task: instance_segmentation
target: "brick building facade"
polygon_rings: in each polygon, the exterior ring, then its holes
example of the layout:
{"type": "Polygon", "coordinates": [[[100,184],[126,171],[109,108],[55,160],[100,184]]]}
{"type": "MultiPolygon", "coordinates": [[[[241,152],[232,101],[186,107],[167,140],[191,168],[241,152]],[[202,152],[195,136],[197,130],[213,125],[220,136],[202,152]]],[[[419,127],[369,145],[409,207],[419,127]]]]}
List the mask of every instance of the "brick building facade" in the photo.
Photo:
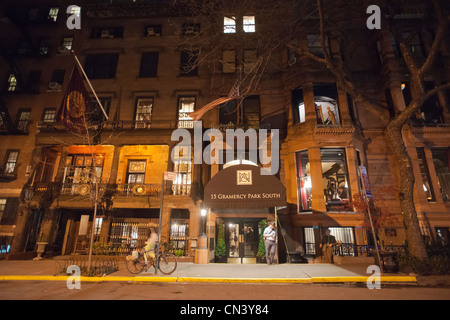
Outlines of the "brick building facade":
{"type": "MultiPolygon", "coordinates": [[[[158,228],[161,195],[164,191],[161,234],[179,253],[193,260],[198,236],[204,232],[207,238],[208,261],[213,261],[219,230],[224,227],[228,262],[256,262],[261,220],[278,218],[280,261],[284,260],[284,252],[301,251],[312,258],[318,255],[320,239],[327,227],[341,244],[336,253],[342,256],[362,256],[372,241],[367,226],[367,218],[360,206],[362,190],[360,166],[367,167],[375,206],[390,218],[381,223],[378,235],[384,245],[403,246],[406,240],[398,198],[398,170],[375,117],[353,100],[326,68],[302,55],[301,49],[321,56],[321,49],[316,10],[292,40],[298,50],[288,46],[274,47],[270,58],[256,85],[246,96],[206,113],[202,119],[203,128],[218,128],[226,138],[226,129],[278,129],[280,133],[280,166],[276,176],[286,190],[286,204],[274,206],[255,201],[250,206],[204,207],[204,189],[217,174],[235,164],[197,164],[170,138],[176,128],[185,128],[193,132],[193,121],[189,113],[228,93],[237,79],[251,77],[263,49],[258,47],[258,32],[264,29],[267,7],[222,15],[215,19],[193,16],[162,1],[120,1],[109,3],[90,1],[81,4],[81,29],[68,29],[66,19],[77,12],[65,13],[69,4],[62,1],[54,6],[46,1],[35,1],[23,8],[10,3],[2,4],[1,59],[0,73],[4,83],[1,99],[1,145],[2,166],[0,192],[2,255],[10,258],[34,255],[36,242],[48,242],[47,251],[54,254],[86,253],[92,226],[97,245],[116,253],[125,253],[145,240],[151,228],[158,228]],[[72,49],[77,55],[109,118],[100,115],[102,125],[98,139],[90,146],[85,136],[71,134],[54,120],[75,64],[72,49]],[[217,37],[227,37],[227,46],[212,54],[188,45],[202,38],[204,30],[217,32],[217,37]],[[93,221],[93,171],[101,178],[98,182],[101,199],[97,219],[93,221]],[[164,171],[175,171],[177,179],[161,185],[164,171]],[[203,218],[200,210],[207,208],[207,215],[203,218]]],[[[448,244],[450,236],[450,148],[450,93],[447,89],[430,98],[404,129],[404,140],[413,164],[415,177],[414,201],[425,241],[448,244]]],[[[347,23],[354,25],[346,43],[331,37],[326,43],[331,52],[342,52],[355,82],[367,96],[385,105],[385,113],[394,117],[411,102],[408,73],[395,42],[387,29],[367,30],[365,15],[347,16],[347,23]]],[[[450,61],[447,35],[432,71],[426,75],[425,86],[429,89],[449,81],[450,61]]],[[[433,31],[430,27],[411,38],[410,47],[419,62],[426,57],[432,44],[433,31]]],[[[400,6],[395,19],[407,33],[427,9],[411,12],[400,6]]]]}

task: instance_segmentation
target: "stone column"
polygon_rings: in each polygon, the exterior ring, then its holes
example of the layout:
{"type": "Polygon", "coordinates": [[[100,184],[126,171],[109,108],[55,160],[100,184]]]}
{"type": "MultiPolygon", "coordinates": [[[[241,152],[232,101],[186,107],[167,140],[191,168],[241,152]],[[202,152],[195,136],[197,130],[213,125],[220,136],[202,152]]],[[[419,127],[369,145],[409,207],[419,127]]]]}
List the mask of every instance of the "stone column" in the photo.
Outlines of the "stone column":
{"type": "Polygon", "coordinates": [[[312,125],[314,127],[315,127],[317,123],[317,119],[314,100],[313,84],[312,82],[308,82],[303,84],[302,89],[303,87],[303,96],[305,108],[305,122],[312,125]]]}
{"type": "Polygon", "coordinates": [[[326,203],[324,195],[323,177],[321,164],[321,160],[320,147],[308,148],[308,153],[310,165],[311,174],[312,196],[312,207],[313,211],[326,212],[326,203]]]}
{"type": "Polygon", "coordinates": [[[359,186],[358,165],[356,157],[356,152],[354,147],[347,147],[346,150],[347,167],[348,187],[350,190],[351,198],[356,199],[357,198],[359,198],[360,193],[359,186]]]}

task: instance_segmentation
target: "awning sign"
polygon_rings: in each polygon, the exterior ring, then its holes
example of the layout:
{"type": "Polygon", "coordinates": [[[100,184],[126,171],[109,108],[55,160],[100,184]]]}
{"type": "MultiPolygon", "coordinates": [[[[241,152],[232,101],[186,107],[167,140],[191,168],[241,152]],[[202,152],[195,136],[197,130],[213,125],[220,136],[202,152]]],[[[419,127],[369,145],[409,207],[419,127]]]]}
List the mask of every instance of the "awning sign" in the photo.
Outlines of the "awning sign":
{"type": "Polygon", "coordinates": [[[278,178],[272,175],[261,175],[259,167],[250,165],[237,165],[226,168],[215,175],[208,183],[205,188],[204,195],[204,204],[210,208],[224,209],[225,208],[259,208],[278,207],[286,205],[286,193],[285,188],[278,178]]]}
{"type": "Polygon", "coordinates": [[[366,195],[366,196],[368,199],[372,199],[372,193],[371,193],[369,180],[366,167],[364,166],[360,166],[359,169],[360,167],[361,178],[366,195]]]}

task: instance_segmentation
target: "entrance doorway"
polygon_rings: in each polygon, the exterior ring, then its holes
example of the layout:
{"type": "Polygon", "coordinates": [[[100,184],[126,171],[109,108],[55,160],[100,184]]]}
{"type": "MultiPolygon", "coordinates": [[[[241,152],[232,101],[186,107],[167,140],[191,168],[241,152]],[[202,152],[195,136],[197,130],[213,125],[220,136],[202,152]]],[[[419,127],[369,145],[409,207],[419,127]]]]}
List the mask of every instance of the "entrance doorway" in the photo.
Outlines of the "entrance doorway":
{"type": "Polygon", "coordinates": [[[228,263],[244,264],[245,263],[256,263],[256,255],[258,250],[259,236],[258,219],[234,219],[232,220],[225,220],[225,238],[227,245],[227,249],[228,263]]]}

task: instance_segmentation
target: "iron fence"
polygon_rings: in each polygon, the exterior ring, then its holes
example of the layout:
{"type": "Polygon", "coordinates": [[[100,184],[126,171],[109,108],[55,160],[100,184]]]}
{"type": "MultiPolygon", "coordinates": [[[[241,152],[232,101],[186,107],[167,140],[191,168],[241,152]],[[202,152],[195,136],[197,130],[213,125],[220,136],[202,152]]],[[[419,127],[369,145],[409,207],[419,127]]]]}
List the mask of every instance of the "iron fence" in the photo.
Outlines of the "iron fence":
{"type": "Polygon", "coordinates": [[[91,265],[90,271],[89,269],[89,259],[87,255],[72,255],[62,257],[56,260],[56,275],[61,274],[66,274],[67,270],[69,266],[76,266],[80,268],[81,275],[86,276],[94,276],[105,275],[110,274],[119,270],[119,266],[123,259],[124,258],[118,257],[92,256],[91,265]]]}

